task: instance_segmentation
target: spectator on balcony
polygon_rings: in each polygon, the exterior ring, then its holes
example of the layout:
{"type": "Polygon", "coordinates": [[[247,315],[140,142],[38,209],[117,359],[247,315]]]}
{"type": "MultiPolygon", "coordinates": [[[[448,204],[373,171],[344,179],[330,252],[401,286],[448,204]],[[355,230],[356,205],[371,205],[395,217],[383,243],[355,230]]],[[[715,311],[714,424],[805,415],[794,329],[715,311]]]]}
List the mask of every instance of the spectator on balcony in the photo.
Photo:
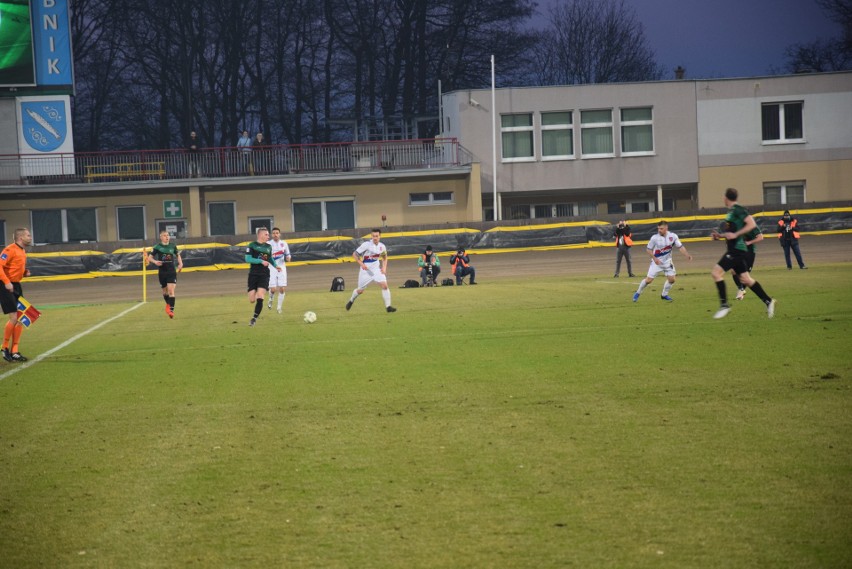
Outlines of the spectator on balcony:
{"type": "Polygon", "coordinates": [[[250,174],[254,175],[256,169],[264,170],[264,164],[263,157],[265,153],[264,148],[267,144],[264,139],[264,136],[262,132],[258,132],[252,142],[252,147],[260,151],[256,153],[253,153],[252,160],[250,167],[250,174]]]}
{"type": "Polygon", "coordinates": [[[241,157],[245,171],[251,175],[253,172],[251,161],[251,152],[252,140],[247,130],[244,130],[241,137],[238,139],[237,146],[241,154],[241,157]]]}
{"type": "Polygon", "coordinates": [[[188,155],[189,176],[193,178],[200,177],[202,174],[199,166],[200,142],[195,131],[192,131],[188,142],[186,148],[188,155]]]}

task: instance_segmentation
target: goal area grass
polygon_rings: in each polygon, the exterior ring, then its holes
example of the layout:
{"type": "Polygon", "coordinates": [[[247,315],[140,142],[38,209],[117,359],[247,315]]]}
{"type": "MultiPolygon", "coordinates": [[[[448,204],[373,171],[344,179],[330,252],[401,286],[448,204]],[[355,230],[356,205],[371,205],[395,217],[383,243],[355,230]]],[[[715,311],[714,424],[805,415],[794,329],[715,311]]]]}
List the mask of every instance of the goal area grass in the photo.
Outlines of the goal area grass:
{"type": "Polygon", "coordinates": [[[752,292],[725,319],[713,320],[717,295],[708,274],[679,276],[670,303],[660,300],[660,278],[634,303],[630,300],[639,279],[526,278],[462,287],[391,290],[397,313],[387,314],[377,287],[371,286],[347,313],[344,305],[350,293],[288,291],[282,315],[265,308],[256,326],[248,327],[251,307],[242,295],[178,299],[173,321],[165,315],[161,301],[45,306],[44,315],[22,338],[27,367],[0,362],[0,556],[8,567],[459,567],[818,568],[852,566],[852,357],[852,266],[836,264],[812,267],[810,272],[760,271],[760,280],[779,303],[772,320],[752,292]],[[302,322],[307,310],[317,313],[316,323],[302,322]]]}

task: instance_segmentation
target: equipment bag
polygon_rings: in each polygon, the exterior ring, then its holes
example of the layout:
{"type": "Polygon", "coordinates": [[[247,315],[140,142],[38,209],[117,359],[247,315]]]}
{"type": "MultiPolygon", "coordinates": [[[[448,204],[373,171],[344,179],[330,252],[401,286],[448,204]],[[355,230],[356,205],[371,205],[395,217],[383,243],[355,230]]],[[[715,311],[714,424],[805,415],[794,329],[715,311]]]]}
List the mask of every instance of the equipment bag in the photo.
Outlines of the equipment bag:
{"type": "Polygon", "coordinates": [[[454,285],[454,281],[450,278],[446,278],[442,280],[441,285],[444,286],[452,286],[454,285]]]}
{"type": "Polygon", "coordinates": [[[415,279],[410,279],[405,281],[402,287],[403,288],[419,288],[420,284],[415,279]]]}
{"type": "Polygon", "coordinates": [[[343,277],[338,276],[333,278],[330,291],[333,292],[341,292],[345,290],[345,283],[343,277]]]}

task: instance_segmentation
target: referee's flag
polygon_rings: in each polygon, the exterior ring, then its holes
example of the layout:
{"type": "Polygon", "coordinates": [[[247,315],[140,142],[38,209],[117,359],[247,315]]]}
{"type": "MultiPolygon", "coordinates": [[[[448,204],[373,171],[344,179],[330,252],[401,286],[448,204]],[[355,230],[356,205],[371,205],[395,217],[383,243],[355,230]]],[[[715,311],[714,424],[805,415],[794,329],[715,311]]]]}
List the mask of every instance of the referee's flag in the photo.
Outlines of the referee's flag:
{"type": "Polygon", "coordinates": [[[24,298],[21,295],[18,299],[17,314],[17,319],[24,327],[28,327],[40,317],[41,313],[24,298]]]}

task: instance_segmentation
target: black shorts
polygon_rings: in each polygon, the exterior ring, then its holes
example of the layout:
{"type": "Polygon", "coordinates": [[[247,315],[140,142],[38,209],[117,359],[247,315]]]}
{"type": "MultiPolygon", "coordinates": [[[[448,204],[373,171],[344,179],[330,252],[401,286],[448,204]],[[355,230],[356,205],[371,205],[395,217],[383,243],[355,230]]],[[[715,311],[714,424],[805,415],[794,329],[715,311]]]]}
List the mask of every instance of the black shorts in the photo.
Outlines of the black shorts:
{"type": "Polygon", "coordinates": [[[747,268],[749,272],[751,272],[755,263],[756,257],[756,252],[752,251],[748,251],[745,255],[746,263],[747,268]]]}
{"type": "Polygon", "coordinates": [[[20,282],[12,283],[13,287],[13,292],[9,292],[6,288],[4,284],[0,283],[0,308],[1,306],[4,314],[10,314],[17,311],[18,296],[22,296],[22,290],[20,282]]]}
{"type": "Polygon", "coordinates": [[[166,288],[167,284],[176,284],[177,280],[177,272],[174,270],[167,271],[159,271],[158,275],[161,288],[166,288]]]}
{"type": "Polygon", "coordinates": [[[738,275],[749,271],[748,261],[744,252],[739,253],[727,253],[719,260],[717,264],[724,269],[725,272],[733,269],[736,274],[738,275]]]}
{"type": "Polygon", "coordinates": [[[247,290],[249,291],[261,289],[268,290],[270,277],[268,269],[264,268],[264,274],[254,273],[250,272],[248,278],[248,286],[247,290]]]}

